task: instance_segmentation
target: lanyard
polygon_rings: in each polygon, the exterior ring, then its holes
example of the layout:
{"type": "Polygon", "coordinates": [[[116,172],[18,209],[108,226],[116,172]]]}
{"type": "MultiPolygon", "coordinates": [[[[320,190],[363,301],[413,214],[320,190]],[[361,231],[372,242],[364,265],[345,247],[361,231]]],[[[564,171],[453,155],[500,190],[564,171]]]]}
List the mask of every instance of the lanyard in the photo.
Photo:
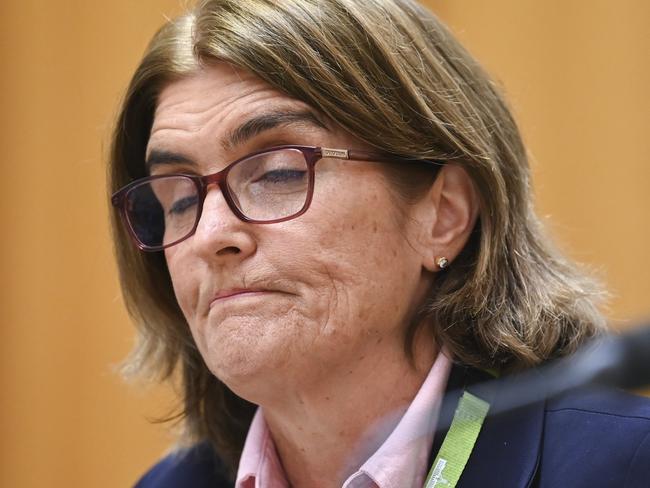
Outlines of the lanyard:
{"type": "Polygon", "coordinates": [[[423,488],[435,488],[440,487],[451,488],[455,487],[463,471],[476,442],[477,438],[488,412],[490,404],[465,390],[457,406],[450,428],[432,465],[423,488]]]}

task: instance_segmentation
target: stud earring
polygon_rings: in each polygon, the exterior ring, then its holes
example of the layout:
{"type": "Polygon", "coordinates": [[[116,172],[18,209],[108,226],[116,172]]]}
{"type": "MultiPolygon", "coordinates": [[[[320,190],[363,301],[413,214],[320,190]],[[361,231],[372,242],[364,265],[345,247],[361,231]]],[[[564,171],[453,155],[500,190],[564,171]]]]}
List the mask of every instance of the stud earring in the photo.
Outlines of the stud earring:
{"type": "Polygon", "coordinates": [[[447,268],[449,264],[449,262],[447,258],[443,256],[444,257],[439,257],[436,259],[436,263],[437,265],[441,270],[447,268]]]}

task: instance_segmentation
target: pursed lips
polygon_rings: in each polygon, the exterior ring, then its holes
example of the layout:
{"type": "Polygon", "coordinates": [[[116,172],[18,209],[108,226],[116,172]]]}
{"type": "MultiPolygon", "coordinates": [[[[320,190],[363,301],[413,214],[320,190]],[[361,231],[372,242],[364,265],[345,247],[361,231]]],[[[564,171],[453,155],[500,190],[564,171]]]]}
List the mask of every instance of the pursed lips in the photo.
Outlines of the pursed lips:
{"type": "Polygon", "coordinates": [[[210,309],[216,304],[232,298],[244,296],[251,296],[258,295],[271,292],[271,290],[261,289],[226,289],[218,292],[214,297],[210,303],[210,309]]]}

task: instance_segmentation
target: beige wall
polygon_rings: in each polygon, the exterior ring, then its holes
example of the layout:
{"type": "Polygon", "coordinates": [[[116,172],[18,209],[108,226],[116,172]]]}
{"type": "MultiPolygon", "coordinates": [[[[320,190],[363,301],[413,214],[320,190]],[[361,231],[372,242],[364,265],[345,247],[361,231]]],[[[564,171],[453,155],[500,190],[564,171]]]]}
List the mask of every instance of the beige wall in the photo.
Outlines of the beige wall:
{"type": "MultiPolygon", "coordinates": [[[[128,486],[164,449],[169,438],[161,427],[149,424],[146,418],[164,414],[174,403],[163,390],[148,391],[124,385],[111,368],[128,352],[133,335],[121,302],[109,242],[103,160],[109,127],[122,92],[147,40],[166,16],[180,11],[179,0],[46,1],[4,0],[0,3],[0,107],[1,187],[0,222],[4,223],[0,252],[3,289],[0,318],[0,487],[128,486]]],[[[640,319],[650,313],[650,258],[647,250],[650,239],[650,184],[648,123],[650,74],[647,22],[650,18],[650,4],[642,0],[613,1],[441,0],[430,3],[506,87],[535,159],[539,208],[549,219],[554,234],[571,255],[598,268],[613,291],[612,314],[616,319],[640,319]]]]}
{"type": "Polygon", "coordinates": [[[549,216],[551,229],[559,242],[577,259],[596,267],[612,292],[612,316],[618,319],[647,317],[650,307],[650,99],[647,93],[650,82],[650,37],[647,26],[650,19],[650,3],[642,0],[597,0],[589,2],[578,0],[521,0],[484,2],[479,0],[437,0],[430,3],[461,39],[505,87],[533,156],[539,212],[549,216]]]}

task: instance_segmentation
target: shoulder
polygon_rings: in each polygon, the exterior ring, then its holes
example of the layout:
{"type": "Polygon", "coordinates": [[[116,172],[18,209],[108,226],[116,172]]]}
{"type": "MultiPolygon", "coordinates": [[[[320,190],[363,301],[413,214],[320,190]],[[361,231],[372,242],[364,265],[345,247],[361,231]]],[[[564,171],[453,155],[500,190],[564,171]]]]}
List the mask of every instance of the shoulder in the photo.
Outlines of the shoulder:
{"type": "Polygon", "coordinates": [[[543,445],[540,460],[540,474],[541,486],[643,486],[650,477],[650,400],[618,391],[580,390],[548,401],[545,410],[543,445]],[[572,480],[579,480],[581,484],[572,484],[572,480]]]}
{"type": "Polygon", "coordinates": [[[625,419],[637,419],[643,422],[650,420],[650,398],[634,395],[620,390],[604,389],[582,389],[577,391],[563,395],[551,400],[547,403],[546,412],[552,414],[558,412],[581,412],[587,414],[610,415],[625,419]]]}
{"type": "Polygon", "coordinates": [[[176,488],[190,486],[194,488],[231,488],[233,484],[226,475],[225,469],[218,459],[212,448],[205,442],[191,447],[177,451],[167,456],[155,465],[136,483],[135,488],[176,488]]]}

